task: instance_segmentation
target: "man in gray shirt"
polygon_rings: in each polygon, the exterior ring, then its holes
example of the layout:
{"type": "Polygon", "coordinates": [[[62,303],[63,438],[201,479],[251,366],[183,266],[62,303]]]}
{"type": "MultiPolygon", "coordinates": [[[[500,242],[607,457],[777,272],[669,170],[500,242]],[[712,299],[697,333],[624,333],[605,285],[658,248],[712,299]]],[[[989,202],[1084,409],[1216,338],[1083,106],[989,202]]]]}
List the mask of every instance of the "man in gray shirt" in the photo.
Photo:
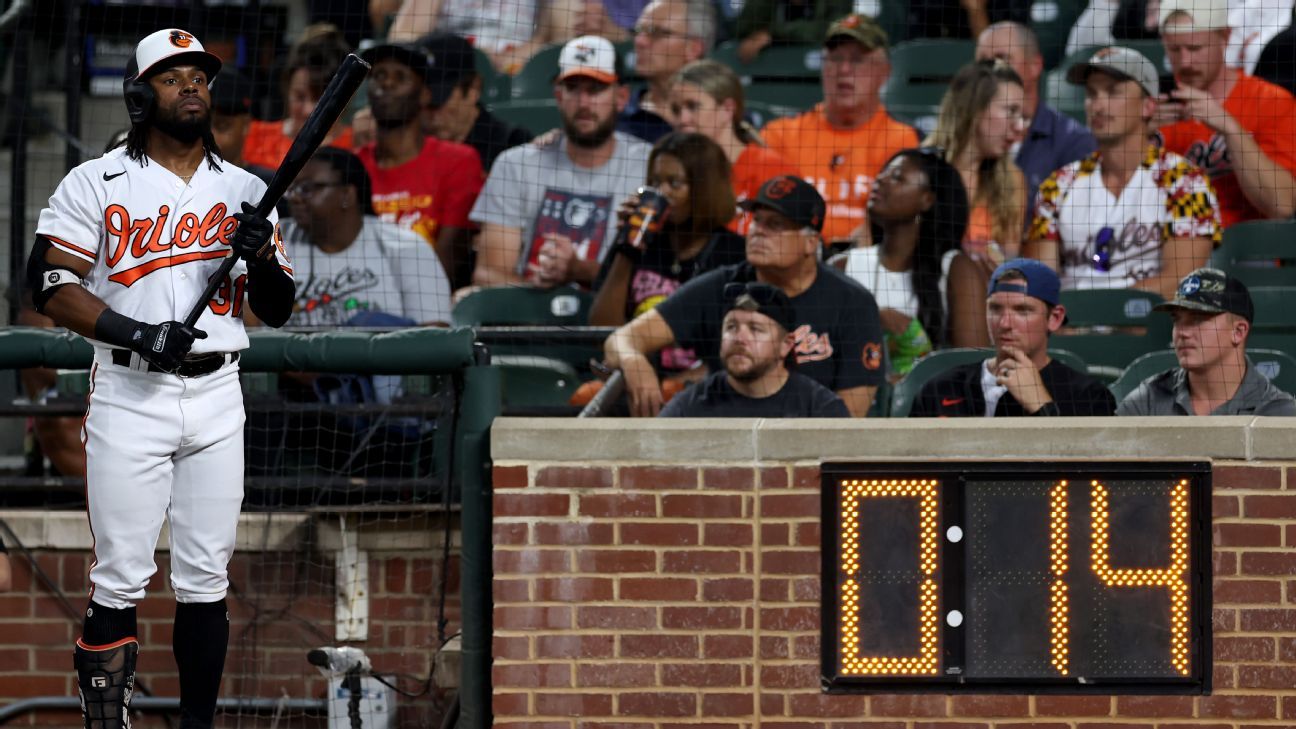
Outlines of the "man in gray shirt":
{"type": "Polygon", "coordinates": [[[546,287],[575,283],[588,288],[596,277],[600,263],[612,245],[619,205],[644,182],[650,145],[615,130],[618,112],[625,106],[628,90],[622,83],[621,63],[611,42],[596,36],[582,36],[567,43],[561,52],[554,87],[564,133],[554,140],[520,145],[499,155],[469,217],[482,226],[477,243],[477,259],[472,279],[475,285],[488,286],[528,283],[546,287]]]}
{"type": "Polygon", "coordinates": [[[1296,416],[1296,402],[1291,395],[1278,389],[1254,367],[1244,352],[1254,315],[1254,306],[1246,285],[1217,269],[1199,268],[1182,279],[1173,300],[1156,306],[1157,311],[1169,311],[1174,319],[1173,344],[1179,366],[1148,378],[1123,400],[1117,409],[1117,415],[1257,415],[1296,416]]]}

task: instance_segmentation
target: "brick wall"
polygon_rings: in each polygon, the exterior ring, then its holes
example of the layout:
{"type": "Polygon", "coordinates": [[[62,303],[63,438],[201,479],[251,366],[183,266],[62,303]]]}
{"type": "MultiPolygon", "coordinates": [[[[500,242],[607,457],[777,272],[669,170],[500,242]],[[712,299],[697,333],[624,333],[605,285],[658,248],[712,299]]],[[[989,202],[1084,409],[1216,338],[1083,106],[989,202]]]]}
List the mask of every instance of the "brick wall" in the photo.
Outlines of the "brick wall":
{"type": "MultiPolygon", "coordinates": [[[[323,698],[328,682],[304,657],[314,647],[339,644],[334,635],[336,578],[332,551],[317,534],[297,533],[293,542],[265,550],[240,549],[230,565],[232,591],[227,601],[231,616],[231,636],[221,697],[323,698]]],[[[0,705],[35,696],[76,696],[71,662],[72,644],[79,632],[76,622],[85,607],[91,556],[86,549],[34,548],[35,563],[63,592],[71,611],[39,580],[29,563],[11,547],[14,583],[12,592],[0,593],[0,705]]],[[[440,549],[428,548],[440,538],[426,533],[409,549],[399,549],[402,539],[394,532],[381,536],[370,533],[360,543],[391,538],[392,551],[368,550],[370,630],[367,641],[348,643],[364,650],[378,672],[403,674],[398,686],[415,694],[423,690],[437,644],[436,627],[442,563],[440,549]]],[[[144,695],[178,697],[179,687],[171,646],[175,598],[168,585],[169,554],[158,551],[158,570],[137,610],[141,650],[138,667],[144,695]]],[[[438,726],[444,695],[434,690],[417,699],[398,697],[399,727],[438,726]]],[[[218,719],[218,725],[248,727],[273,725],[286,729],[326,726],[325,719],[290,711],[276,722],[268,713],[259,721],[248,715],[218,719]]],[[[10,725],[79,726],[79,713],[44,711],[26,715],[10,725]]],[[[459,630],[458,554],[450,561],[448,611],[450,635],[459,630]]],[[[136,727],[168,727],[158,714],[141,714],[136,727]]]]}
{"type": "Polygon", "coordinates": [[[817,464],[769,462],[619,465],[608,461],[548,460],[519,463],[499,458],[516,450],[497,446],[494,476],[494,706],[496,726],[518,729],[576,729],[681,727],[803,729],[1248,729],[1296,726],[1296,473],[1286,464],[1216,462],[1214,481],[1214,693],[1208,696],[826,695],[819,688],[819,474],[817,464]]]}

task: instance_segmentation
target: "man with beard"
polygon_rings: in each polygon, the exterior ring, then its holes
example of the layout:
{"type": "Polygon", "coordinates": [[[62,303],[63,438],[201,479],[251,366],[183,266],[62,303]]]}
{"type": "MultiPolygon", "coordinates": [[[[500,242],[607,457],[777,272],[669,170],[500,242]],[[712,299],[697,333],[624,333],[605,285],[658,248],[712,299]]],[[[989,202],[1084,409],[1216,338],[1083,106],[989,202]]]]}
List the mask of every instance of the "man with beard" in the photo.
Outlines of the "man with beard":
{"type": "Polygon", "coordinates": [[[1232,34],[1242,30],[1230,28],[1227,0],[1162,0],[1159,9],[1161,40],[1177,86],[1163,90],[1163,101],[1157,107],[1158,134],[1165,149],[1182,155],[1206,172],[1218,198],[1221,223],[1225,229],[1244,220],[1290,218],[1296,211],[1296,101],[1286,90],[1226,65],[1226,55],[1232,34]]]}
{"type": "Polygon", "coordinates": [[[773,285],[754,281],[745,283],[729,283],[724,290],[728,310],[722,322],[720,356],[725,370],[710,375],[673,398],[660,413],[661,417],[851,417],[841,398],[813,379],[789,370],[790,355],[796,345],[794,331],[796,321],[791,302],[783,291],[773,285]]]}
{"type": "Polygon", "coordinates": [[[60,184],[39,216],[36,241],[28,266],[28,282],[37,311],[90,340],[95,349],[87,414],[83,424],[88,514],[95,535],[90,600],[73,654],[86,729],[126,728],[138,651],[136,609],[155,570],[154,549],[164,520],[170,524],[171,585],[177,598],[172,647],[179,672],[181,728],[212,727],[228,641],[227,568],[234,546],[244,482],[243,409],[237,362],[248,341],[242,318],[245,301],[258,319],[277,328],[289,318],[294,292],[291,266],[281,244],[271,244],[275,217],[259,218],[251,204],[267,190],[260,179],[222,160],[210,128],[210,81],[222,64],[185,30],[163,29],[142,39],[130,58],[123,90],[132,125],[125,145],[74,169],[60,184]],[[228,254],[240,258],[192,327],[182,321],[228,254]]]}
{"type": "Polygon", "coordinates": [[[598,273],[601,261],[611,247],[618,207],[644,180],[650,146],[615,129],[618,114],[625,104],[629,91],[619,82],[623,77],[620,60],[610,41],[596,36],[582,36],[567,43],[562,50],[554,89],[564,133],[552,142],[527,144],[505,151],[497,159],[470,218],[482,225],[472,283],[487,286],[531,283],[544,288],[573,283],[589,288],[598,273]]]}
{"type": "Polygon", "coordinates": [[[471,241],[474,227],[467,216],[482,187],[484,176],[478,152],[466,145],[425,135],[421,122],[423,112],[433,100],[426,79],[440,61],[416,45],[379,45],[364,51],[363,58],[373,65],[369,80],[368,94],[375,125],[375,141],[356,150],[372,181],[373,205],[380,218],[414,230],[433,245],[448,275],[456,286],[465,284],[471,271],[471,241]]]}

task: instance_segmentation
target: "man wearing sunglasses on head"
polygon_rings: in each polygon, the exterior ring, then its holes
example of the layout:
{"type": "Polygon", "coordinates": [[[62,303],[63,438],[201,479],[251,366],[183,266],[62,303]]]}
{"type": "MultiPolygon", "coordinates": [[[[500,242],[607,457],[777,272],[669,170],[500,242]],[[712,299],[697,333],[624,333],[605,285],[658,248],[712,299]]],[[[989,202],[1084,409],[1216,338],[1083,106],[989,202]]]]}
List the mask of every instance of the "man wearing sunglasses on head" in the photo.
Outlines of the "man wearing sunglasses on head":
{"type": "Polygon", "coordinates": [[[821,384],[788,368],[795,363],[791,353],[795,348],[795,319],[790,300],[780,289],[762,282],[732,282],[725,287],[726,313],[722,323],[720,355],[724,368],[674,397],[661,411],[660,417],[850,417],[850,413],[840,398],[821,384]]]}
{"type": "Polygon", "coordinates": [[[1063,289],[1138,288],[1170,297],[1182,276],[1205,263],[1221,232],[1215,194],[1204,172],[1178,155],[1164,150],[1148,141],[1160,87],[1155,68],[1143,55],[1124,47],[1107,47],[1096,52],[1087,63],[1075,64],[1066,75],[1069,83],[1085,86],[1085,111],[1099,148],[1093,155],[1055,171],[1040,187],[1038,205],[1024,253],[1048,264],[1061,275],[1063,289]]]}
{"type": "Polygon", "coordinates": [[[757,281],[775,286],[790,299],[797,370],[837,394],[854,417],[864,417],[884,376],[882,334],[878,307],[872,295],[863,287],[819,260],[826,203],[813,186],[798,177],[780,176],[766,181],[755,198],[742,203],[754,215],[746,244],[746,262],[716,269],[691,280],[659,305],[616,330],[603,345],[607,365],[623,370],[632,415],[656,416],[663,406],[660,386],[649,355],[674,344],[693,349],[712,372],[722,372],[720,344],[727,309],[725,294],[728,284],[757,281]]]}

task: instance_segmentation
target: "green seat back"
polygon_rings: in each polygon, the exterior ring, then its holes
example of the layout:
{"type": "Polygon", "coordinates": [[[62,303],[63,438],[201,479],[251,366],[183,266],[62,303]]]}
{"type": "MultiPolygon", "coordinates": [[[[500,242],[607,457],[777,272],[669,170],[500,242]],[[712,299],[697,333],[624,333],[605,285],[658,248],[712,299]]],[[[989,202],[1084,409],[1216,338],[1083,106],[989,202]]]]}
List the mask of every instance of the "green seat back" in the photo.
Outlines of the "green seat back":
{"type": "Polygon", "coordinates": [[[1211,254],[1210,264],[1233,275],[1250,287],[1263,286],[1296,286],[1296,249],[1293,245],[1293,240],[1296,236],[1296,221],[1251,221],[1236,224],[1224,230],[1222,245],[1211,254]]]}
{"type": "Polygon", "coordinates": [[[482,80],[481,101],[488,105],[510,98],[511,77],[496,70],[488,55],[479,48],[474,48],[475,69],[482,80]]]}
{"type": "Polygon", "coordinates": [[[1051,69],[1063,60],[1067,39],[1073,25],[1088,4],[1083,0],[1036,0],[1030,6],[1031,26],[1037,37],[1046,69],[1051,69]]]}
{"type": "Polygon", "coordinates": [[[730,67],[748,85],[754,81],[773,80],[793,80],[798,79],[818,83],[822,67],[823,47],[817,44],[803,45],[775,45],[763,49],[749,65],[739,60],[737,53],[738,41],[727,41],[720,44],[711,52],[709,57],[730,67]]]}
{"type": "Polygon", "coordinates": [[[553,80],[557,73],[558,61],[562,48],[562,44],[553,44],[541,49],[531,56],[512,79],[510,85],[510,98],[515,99],[553,99],[553,80]]]}
{"type": "Polygon", "coordinates": [[[1157,294],[1131,289],[1098,289],[1081,291],[1062,291],[1061,302],[1067,309],[1068,325],[1051,337],[1051,344],[1075,353],[1088,364],[1089,373],[1108,382],[1114,380],[1125,367],[1140,355],[1168,347],[1170,340],[1171,319],[1168,315],[1153,312],[1151,308],[1165,300],[1157,294]]]}
{"type": "Polygon", "coordinates": [[[493,104],[490,109],[494,115],[508,124],[524,128],[536,135],[561,127],[561,117],[555,100],[551,97],[540,99],[525,99],[504,101],[493,104]]]}
{"type": "Polygon", "coordinates": [[[773,117],[792,116],[811,109],[823,100],[822,87],[817,80],[813,82],[755,82],[745,89],[745,105],[749,108],[761,108],[768,109],[773,117]]]}
{"type": "Polygon", "coordinates": [[[1257,337],[1273,337],[1296,338],[1296,318],[1293,314],[1296,310],[1296,286],[1288,287],[1266,286],[1248,288],[1255,308],[1255,313],[1248,345],[1248,350],[1257,337]]]}
{"type": "Polygon", "coordinates": [[[934,128],[941,101],[952,78],[962,67],[974,59],[974,42],[966,40],[925,39],[904,42],[896,45],[890,50],[891,75],[882,93],[885,107],[892,116],[918,127],[921,132],[928,133],[934,128]]]}
{"type": "Polygon", "coordinates": [[[575,369],[567,363],[546,357],[519,355],[492,356],[492,366],[498,367],[501,373],[501,396],[504,407],[547,407],[568,405],[571,396],[582,382],[575,369]]]}
{"type": "MultiPolygon", "coordinates": [[[[465,297],[453,308],[451,317],[455,326],[518,326],[523,325],[569,327],[587,325],[592,294],[567,287],[548,289],[519,286],[480,288],[465,297]]],[[[589,359],[600,355],[599,348],[567,344],[543,344],[537,343],[491,346],[492,356],[542,356],[561,361],[583,370],[588,364],[589,359]]]]}

